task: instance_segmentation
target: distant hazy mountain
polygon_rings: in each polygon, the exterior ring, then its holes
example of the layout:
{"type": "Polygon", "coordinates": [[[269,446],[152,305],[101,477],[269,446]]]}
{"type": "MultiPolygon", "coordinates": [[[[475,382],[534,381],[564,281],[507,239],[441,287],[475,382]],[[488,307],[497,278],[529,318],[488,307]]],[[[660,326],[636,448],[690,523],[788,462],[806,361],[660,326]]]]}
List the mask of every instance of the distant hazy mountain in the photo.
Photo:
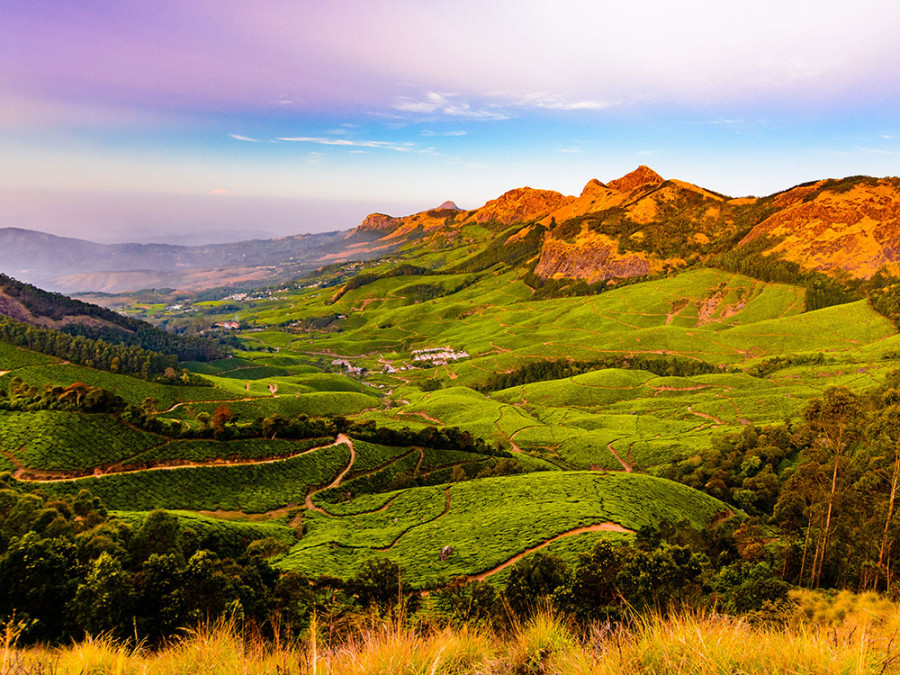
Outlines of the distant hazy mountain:
{"type": "Polygon", "coordinates": [[[327,233],[201,246],[183,246],[163,244],[102,244],[17,228],[0,228],[0,271],[45,288],[62,292],[99,291],[113,292],[154,287],[202,288],[242,280],[265,282],[278,276],[302,273],[330,261],[345,260],[345,256],[366,257],[365,236],[357,236],[349,241],[346,233],[327,233]]]}

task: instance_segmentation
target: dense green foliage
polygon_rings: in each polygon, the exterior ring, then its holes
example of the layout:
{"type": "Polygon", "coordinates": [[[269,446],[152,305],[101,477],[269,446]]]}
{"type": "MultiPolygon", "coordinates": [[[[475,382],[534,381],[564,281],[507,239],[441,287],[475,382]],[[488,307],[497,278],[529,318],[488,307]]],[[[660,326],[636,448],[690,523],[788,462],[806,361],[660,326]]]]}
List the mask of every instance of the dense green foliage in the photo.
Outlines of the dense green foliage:
{"type": "Polygon", "coordinates": [[[528,231],[525,235],[510,242],[511,237],[518,233],[522,228],[518,226],[506,231],[494,239],[481,251],[450,269],[449,273],[465,273],[480,272],[491,268],[500,263],[508,266],[512,266],[524,261],[538,253],[546,231],[544,227],[538,224],[527,225],[528,231]]]}
{"type": "Polygon", "coordinates": [[[649,372],[660,376],[687,377],[704,374],[728,372],[728,369],[697,360],[674,357],[662,357],[639,355],[629,356],[621,355],[588,361],[544,360],[529,363],[507,373],[494,373],[488,378],[487,382],[475,388],[480,391],[490,392],[536,382],[566,378],[597,370],[612,368],[640,370],[649,372]]]}
{"type": "Polygon", "coordinates": [[[124,316],[105,308],[73,299],[58,293],[51,293],[0,274],[0,292],[16,299],[34,315],[56,321],[75,316],[76,320],[60,329],[67,334],[103,341],[109,344],[121,344],[159,353],[175,355],[179,361],[220,359],[227,353],[215,341],[197,336],[185,336],[169,333],[143,321],[124,316]]]}
{"type": "Polygon", "coordinates": [[[742,553],[747,559],[770,561],[783,581],[814,587],[852,587],[860,590],[891,588],[897,579],[892,565],[900,553],[900,527],[893,516],[900,474],[900,371],[893,371],[883,385],[861,396],[843,387],[831,387],[804,407],[801,423],[760,429],[750,426],[741,433],[720,438],[710,448],[659,470],[662,475],[684,482],[743,509],[753,517],[740,533],[742,553]],[[774,533],[777,545],[766,545],[774,533]]]}
{"type": "Polygon", "coordinates": [[[39,328],[5,317],[0,317],[0,341],[97,369],[149,379],[156,379],[171,384],[202,385],[206,382],[198,376],[176,370],[178,362],[175,356],[147,350],[140,347],[109,343],[102,340],[70,335],[50,329],[39,328]]]}
{"type": "Polygon", "coordinates": [[[861,297],[859,291],[846,283],[821,273],[806,271],[797,263],[785,260],[773,254],[766,255],[765,252],[776,244],[763,236],[749,243],[722,253],[711,259],[709,264],[731,272],[743,274],[762,281],[799,285],[806,288],[805,310],[810,311],[847,303],[857,300],[861,297]]]}
{"type": "Polygon", "coordinates": [[[428,269],[408,264],[403,264],[397,266],[386,272],[380,273],[363,273],[349,279],[336,294],[332,297],[331,302],[335,302],[349,292],[375,282],[379,280],[401,276],[422,275],[432,273],[428,269]]]}

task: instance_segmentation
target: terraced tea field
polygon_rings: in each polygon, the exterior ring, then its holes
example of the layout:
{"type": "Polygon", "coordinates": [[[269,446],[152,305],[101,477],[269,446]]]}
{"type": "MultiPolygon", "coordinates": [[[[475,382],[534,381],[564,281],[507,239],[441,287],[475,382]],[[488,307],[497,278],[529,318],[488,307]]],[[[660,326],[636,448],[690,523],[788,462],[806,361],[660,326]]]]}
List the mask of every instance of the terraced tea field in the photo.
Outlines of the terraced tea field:
{"type": "Polygon", "coordinates": [[[501,572],[518,554],[589,532],[632,532],[665,519],[675,522],[686,519],[701,527],[728,508],[721,502],[684,486],[650,476],[624,473],[556,472],[481,479],[445,486],[425,487],[384,494],[377,500],[368,497],[344,503],[339,514],[316,512],[305,515],[305,534],[279,564],[284,568],[345,577],[371,557],[389,557],[403,563],[415,585],[431,585],[462,575],[485,578],[501,572]],[[454,548],[448,560],[439,559],[442,547],[454,548]]]}
{"type": "MultiPolygon", "coordinates": [[[[835,383],[863,392],[900,365],[900,339],[893,325],[862,301],[804,313],[805,289],[703,268],[581,297],[534,300],[520,269],[499,267],[479,272],[414,274],[381,278],[354,288],[308,286],[246,303],[237,316],[249,329],[238,333],[244,350],[225,360],[183,364],[207,379],[210,386],[173,386],[102,372],[0,344],[0,389],[15,377],[39,387],[80,382],[109,389],[168,425],[178,421],[188,437],[147,432],[114,416],[52,410],[0,410],[0,468],[49,493],[74,494],[85,487],[132,523],[154,508],[174,509],[187,528],[238,543],[271,536],[291,547],[275,561],[281,569],[348,577],[369,558],[390,558],[402,563],[413,586],[433,586],[457,576],[499,580],[519,557],[541,549],[571,559],[601,537],[628,538],[641,526],[685,520],[700,528],[729,508],[699,491],[652,476],[655,470],[711,444],[714,435],[797,418],[807,401],[835,383]],[[486,442],[494,455],[408,443],[388,445],[343,436],[292,440],[271,435],[238,439],[189,437],[209,430],[210,419],[225,405],[237,430],[275,418],[339,416],[393,430],[457,427],[486,442]],[[491,377],[552,360],[595,364],[564,378],[531,377],[492,389],[491,377]],[[445,545],[455,550],[446,561],[438,555],[445,545]],[[772,358],[791,356],[792,360],[772,366],[772,358]],[[428,358],[439,347],[450,356],[428,358]]],[[[390,271],[388,262],[368,269],[390,271]]],[[[460,260],[459,251],[440,254],[460,260]]]]}

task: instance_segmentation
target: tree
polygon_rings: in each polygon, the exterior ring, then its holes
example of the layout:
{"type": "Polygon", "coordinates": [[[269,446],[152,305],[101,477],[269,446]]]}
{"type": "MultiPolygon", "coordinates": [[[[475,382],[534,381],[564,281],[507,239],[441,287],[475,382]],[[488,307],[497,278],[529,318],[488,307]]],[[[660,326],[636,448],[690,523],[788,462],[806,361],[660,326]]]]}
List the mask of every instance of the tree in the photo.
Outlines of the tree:
{"type": "Polygon", "coordinates": [[[363,607],[376,607],[383,613],[391,611],[403,600],[403,571],[399,564],[392,560],[385,558],[374,558],[367,561],[347,583],[347,588],[350,593],[355,596],[363,607]]]}
{"type": "Polygon", "coordinates": [[[548,601],[557,589],[565,588],[569,582],[569,571],[565,562],[557,556],[538,552],[526,556],[517,562],[511,569],[505,589],[506,597],[512,610],[521,616],[527,616],[534,612],[542,601],[548,601]]]}
{"type": "Polygon", "coordinates": [[[838,480],[838,474],[842,456],[849,442],[857,437],[862,414],[862,407],[858,397],[845,387],[830,386],[825,391],[822,398],[813,400],[803,409],[803,416],[812,429],[820,433],[825,445],[832,455],[832,475],[824,528],[813,562],[813,577],[815,585],[820,585],[824,561],[827,553],[838,480]]]}
{"type": "Polygon", "coordinates": [[[131,576],[123,569],[120,561],[107,552],[103,552],[92,562],[84,583],[79,586],[75,599],[75,614],[80,627],[91,634],[110,632],[120,638],[129,635],[132,623],[135,595],[131,576]]]}

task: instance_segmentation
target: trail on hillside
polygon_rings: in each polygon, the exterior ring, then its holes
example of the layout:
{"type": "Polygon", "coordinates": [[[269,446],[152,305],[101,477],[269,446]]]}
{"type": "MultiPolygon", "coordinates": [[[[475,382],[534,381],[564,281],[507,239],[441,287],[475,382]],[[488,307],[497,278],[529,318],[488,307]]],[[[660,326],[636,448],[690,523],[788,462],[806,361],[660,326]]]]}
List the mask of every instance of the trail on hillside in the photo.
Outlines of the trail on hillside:
{"type": "Polygon", "coordinates": [[[403,531],[396,537],[392,543],[385,547],[378,547],[371,549],[381,552],[385,552],[391,550],[399,543],[402,538],[415,529],[434,522],[445,516],[449,511],[451,502],[450,487],[444,488],[445,498],[445,505],[443,511],[439,514],[432,518],[415,524],[403,531]]]}
{"type": "Polygon", "coordinates": [[[712,421],[719,425],[726,424],[723,421],[709,414],[693,410],[692,406],[688,406],[688,411],[695,415],[712,421]]]}
{"type": "Polygon", "coordinates": [[[436,418],[431,416],[424,412],[417,412],[397,411],[398,415],[415,416],[419,416],[430,422],[441,425],[444,423],[436,418]]]}
{"type": "Polygon", "coordinates": [[[336,441],[332,443],[307,449],[297,453],[262,459],[223,459],[219,458],[206,461],[190,461],[174,460],[182,463],[175,464],[159,465],[153,467],[134,469],[125,469],[117,471],[109,470],[104,470],[100,467],[93,468],[91,474],[72,475],[72,472],[53,472],[21,468],[14,474],[14,478],[21,481],[37,483],[68,482],[91,476],[100,478],[107,476],[202,467],[214,466],[218,467],[244,465],[258,465],[271,464],[288,460],[341,444],[341,438],[347,438],[343,434],[339,434],[336,441]]]}
{"type": "Polygon", "coordinates": [[[618,453],[613,446],[614,441],[610,441],[607,446],[608,449],[618,461],[622,466],[625,472],[631,473],[633,469],[631,465],[624,461],[618,453]]]}
{"type": "MultiPolygon", "coordinates": [[[[179,407],[184,405],[195,404],[230,403],[253,401],[259,401],[268,400],[262,396],[258,396],[256,397],[246,397],[234,399],[199,400],[187,400],[178,402],[168,409],[155,413],[156,415],[165,414],[173,411],[179,407]]],[[[276,395],[275,397],[281,397],[276,395]]]]}
{"type": "Polygon", "coordinates": [[[337,436],[335,442],[331,445],[345,444],[349,446],[350,452],[350,458],[348,464],[340,474],[328,485],[322,488],[309,492],[305,499],[305,505],[307,509],[332,517],[335,517],[323,509],[315,505],[312,500],[313,496],[325,490],[338,486],[350,470],[355,462],[356,456],[354,445],[352,440],[342,433],[337,436]]]}
{"type": "Polygon", "coordinates": [[[468,581],[482,581],[488,577],[498,573],[517,562],[527,555],[546,547],[562,538],[590,532],[597,532],[601,531],[625,533],[633,533],[634,531],[612,522],[607,522],[599,524],[579,527],[562,533],[550,538],[535,546],[528,548],[502,563],[488,570],[475,575],[470,575],[466,577],[468,581]]]}

